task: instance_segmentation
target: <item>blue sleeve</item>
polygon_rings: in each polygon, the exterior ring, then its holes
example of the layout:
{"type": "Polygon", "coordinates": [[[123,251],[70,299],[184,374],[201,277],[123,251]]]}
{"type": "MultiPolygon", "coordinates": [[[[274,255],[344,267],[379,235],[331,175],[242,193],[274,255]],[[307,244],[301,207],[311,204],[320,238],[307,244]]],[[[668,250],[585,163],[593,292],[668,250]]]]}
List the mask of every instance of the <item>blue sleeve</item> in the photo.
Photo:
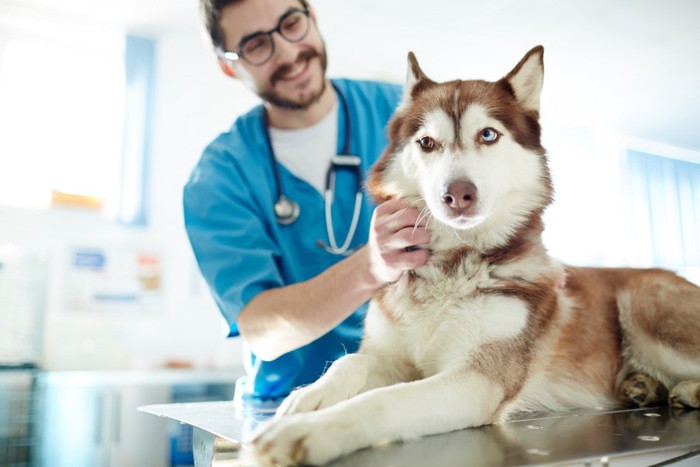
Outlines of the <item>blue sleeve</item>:
{"type": "Polygon", "coordinates": [[[205,151],[184,189],[183,202],[185,225],[199,267],[212,292],[217,304],[230,326],[229,336],[240,335],[236,321],[240,312],[252,298],[260,292],[283,284],[277,261],[280,255],[279,249],[264,221],[265,215],[261,207],[265,193],[252,193],[250,188],[257,185],[249,180],[252,170],[244,172],[239,165],[244,157],[234,158],[230,153],[224,135],[211,144],[205,151]]]}

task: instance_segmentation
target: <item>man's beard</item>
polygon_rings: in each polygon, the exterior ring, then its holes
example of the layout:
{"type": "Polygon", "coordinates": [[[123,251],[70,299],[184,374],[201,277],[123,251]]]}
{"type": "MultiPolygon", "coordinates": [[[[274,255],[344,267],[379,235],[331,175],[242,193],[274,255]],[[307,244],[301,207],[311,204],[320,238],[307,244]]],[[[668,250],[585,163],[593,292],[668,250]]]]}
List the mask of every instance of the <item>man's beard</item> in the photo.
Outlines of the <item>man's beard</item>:
{"type": "Polygon", "coordinates": [[[265,101],[276,107],[289,110],[305,110],[314,104],[319,101],[325,90],[326,86],[325,74],[327,67],[327,57],[324,44],[320,52],[314,49],[302,51],[294,63],[280,67],[273,73],[270,79],[271,86],[270,89],[262,91],[259,95],[265,101]],[[296,62],[303,61],[309,61],[314,58],[319,58],[321,64],[323,76],[322,85],[319,91],[303,101],[292,101],[282,97],[272,89],[277,81],[283,77],[296,62]]]}

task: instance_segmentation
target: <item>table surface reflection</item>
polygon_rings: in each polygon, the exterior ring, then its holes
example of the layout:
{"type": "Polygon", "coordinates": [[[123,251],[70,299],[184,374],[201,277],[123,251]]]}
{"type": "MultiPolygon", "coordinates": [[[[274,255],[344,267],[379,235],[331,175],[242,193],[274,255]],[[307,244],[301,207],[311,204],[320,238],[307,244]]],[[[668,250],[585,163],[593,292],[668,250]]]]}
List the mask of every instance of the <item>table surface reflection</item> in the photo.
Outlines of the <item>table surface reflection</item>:
{"type": "MultiPolygon", "coordinates": [[[[426,437],[410,442],[389,444],[360,451],[330,463],[334,467],[403,466],[407,467],[442,466],[503,466],[556,464],[604,464],[612,460],[641,456],[639,465],[653,463],[651,454],[658,453],[657,459],[666,459],[686,453],[697,454],[687,465],[700,465],[700,440],[700,410],[680,410],[663,407],[610,411],[581,411],[563,414],[547,413],[525,414],[509,422],[426,437]]],[[[257,406],[242,410],[230,402],[204,402],[196,403],[153,405],[139,408],[142,412],[173,419],[195,427],[195,437],[201,445],[194,451],[208,452],[209,461],[199,461],[197,465],[252,465],[245,462],[245,446],[241,441],[255,428],[273,415],[274,406],[257,406]],[[218,464],[210,459],[217,459],[217,451],[226,451],[226,455],[219,453],[228,461],[218,464]]]]}

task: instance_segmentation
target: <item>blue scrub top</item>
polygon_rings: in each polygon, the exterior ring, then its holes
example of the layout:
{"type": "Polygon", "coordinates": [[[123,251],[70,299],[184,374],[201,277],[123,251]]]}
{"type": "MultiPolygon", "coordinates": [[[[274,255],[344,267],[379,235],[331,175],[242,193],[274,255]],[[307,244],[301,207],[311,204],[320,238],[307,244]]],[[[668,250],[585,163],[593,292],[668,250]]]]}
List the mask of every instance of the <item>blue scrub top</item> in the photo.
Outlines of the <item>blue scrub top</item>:
{"type": "MultiPolygon", "coordinates": [[[[286,197],[300,205],[300,217],[290,225],[278,225],[273,210],[278,194],[263,126],[263,107],[258,106],[236,120],[230,131],[223,133],[206,148],[185,187],[183,200],[186,229],[200,269],[212,292],[218,306],[230,325],[230,336],[238,336],[237,317],[246,304],[261,291],[304,281],[316,276],[344,257],[328,253],[317,245],[318,240],[328,243],[322,195],[308,183],[298,178],[280,163],[280,174],[286,197]]],[[[333,361],[345,354],[356,351],[362,336],[362,322],[366,309],[365,304],[337,327],[317,340],[270,362],[262,361],[246,349],[247,377],[241,386],[244,399],[280,399],[296,387],[316,381],[333,361]]],[[[347,103],[351,130],[350,153],[361,157],[364,176],[387,146],[386,126],[401,97],[401,87],[393,84],[351,80],[332,80],[345,99],[339,99],[339,106],[347,103]]],[[[333,223],[336,239],[344,240],[350,226],[356,196],[357,182],[352,171],[339,170],[336,175],[336,189],[333,207],[333,223]]],[[[366,244],[374,205],[365,192],[357,230],[350,248],[366,244]]],[[[345,110],[341,107],[338,113],[338,155],[345,144],[345,110]]]]}

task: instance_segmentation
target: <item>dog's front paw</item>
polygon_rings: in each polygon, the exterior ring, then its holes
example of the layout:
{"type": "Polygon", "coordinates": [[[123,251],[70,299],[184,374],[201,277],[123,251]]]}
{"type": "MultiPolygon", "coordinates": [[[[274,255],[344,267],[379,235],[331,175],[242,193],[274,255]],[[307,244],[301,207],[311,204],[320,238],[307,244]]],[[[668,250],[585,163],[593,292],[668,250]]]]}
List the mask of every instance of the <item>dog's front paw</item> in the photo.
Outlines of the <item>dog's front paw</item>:
{"type": "Polygon", "coordinates": [[[685,381],[674,386],[669,395],[669,406],[676,408],[700,408],[700,380],[693,381],[685,381]]]}
{"type": "Polygon", "coordinates": [[[299,388],[293,391],[281,404],[277,410],[276,415],[280,416],[289,414],[314,411],[334,405],[355,395],[355,391],[350,391],[348,387],[340,384],[333,384],[333,382],[320,380],[310,385],[299,388]]]}
{"type": "Polygon", "coordinates": [[[252,441],[252,452],[254,460],[261,465],[274,466],[321,465],[352,451],[354,447],[349,445],[346,428],[340,420],[321,416],[317,413],[307,413],[278,418],[265,425],[252,441]]]}

